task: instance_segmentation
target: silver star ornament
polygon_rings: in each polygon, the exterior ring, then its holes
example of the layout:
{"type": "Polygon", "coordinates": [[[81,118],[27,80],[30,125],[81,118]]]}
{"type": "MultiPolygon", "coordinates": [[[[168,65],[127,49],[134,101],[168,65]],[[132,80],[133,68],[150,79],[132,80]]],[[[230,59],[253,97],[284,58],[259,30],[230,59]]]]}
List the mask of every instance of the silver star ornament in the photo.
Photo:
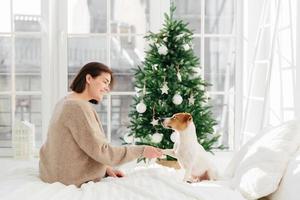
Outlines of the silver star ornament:
{"type": "Polygon", "coordinates": [[[169,89],[167,85],[167,82],[164,82],[162,89],[161,87],[162,94],[168,94],[168,91],[169,89]]]}
{"type": "Polygon", "coordinates": [[[195,101],[195,99],[193,95],[192,95],[188,98],[189,104],[193,105],[195,101]]]}
{"type": "Polygon", "coordinates": [[[158,125],[159,120],[154,118],[153,117],[151,124],[154,126],[158,125]]]}

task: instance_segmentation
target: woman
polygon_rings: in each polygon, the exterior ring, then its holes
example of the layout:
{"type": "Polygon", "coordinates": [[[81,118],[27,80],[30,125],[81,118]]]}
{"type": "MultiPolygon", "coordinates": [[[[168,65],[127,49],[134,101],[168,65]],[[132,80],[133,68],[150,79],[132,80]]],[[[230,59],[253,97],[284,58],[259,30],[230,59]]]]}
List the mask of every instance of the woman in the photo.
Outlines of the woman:
{"type": "Polygon", "coordinates": [[[51,119],[49,125],[47,140],[40,150],[40,176],[43,181],[51,183],[58,181],[67,185],[72,184],[79,186],[84,183],[90,181],[98,181],[105,176],[121,177],[125,175],[120,171],[113,169],[112,167],[141,157],[152,158],[160,157],[162,155],[161,150],[150,146],[125,146],[115,147],[109,144],[105,137],[101,123],[95,110],[88,101],[101,101],[104,95],[109,92],[113,84],[113,80],[112,71],[102,63],[92,62],[85,65],[79,72],[71,84],[72,93],[71,93],[57,103],[51,119]]]}

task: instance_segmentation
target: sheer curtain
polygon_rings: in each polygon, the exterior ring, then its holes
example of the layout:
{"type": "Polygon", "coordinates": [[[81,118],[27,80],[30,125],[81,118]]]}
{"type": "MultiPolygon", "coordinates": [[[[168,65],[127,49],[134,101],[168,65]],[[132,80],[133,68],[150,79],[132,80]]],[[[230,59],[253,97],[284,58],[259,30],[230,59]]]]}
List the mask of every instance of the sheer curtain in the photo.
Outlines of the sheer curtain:
{"type": "Polygon", "coordinates": [[[296,83],[296,33],[296,0],[279,0],[275,1],[267,0],[262,1],[258,0],[249,0],[245,2],[245,18],[244,43],[245,49],[244,78],[244,110],[242,132],[243,137],[241,142],[243,143],[258,133],[262,129],[280,124],[284,122],[295,118],[296,109],[295,105],[296,83]]]}

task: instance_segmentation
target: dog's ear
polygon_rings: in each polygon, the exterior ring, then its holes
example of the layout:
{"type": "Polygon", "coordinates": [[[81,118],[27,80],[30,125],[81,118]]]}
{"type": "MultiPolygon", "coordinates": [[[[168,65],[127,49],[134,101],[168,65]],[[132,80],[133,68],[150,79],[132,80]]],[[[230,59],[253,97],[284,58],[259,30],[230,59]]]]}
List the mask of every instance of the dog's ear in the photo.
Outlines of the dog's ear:
{"type": "Polygon", "coordinates": [[[188,113],[186,113],[185,118],[186,121],[188,122],[192,121],[192,115],[188,113]]]}

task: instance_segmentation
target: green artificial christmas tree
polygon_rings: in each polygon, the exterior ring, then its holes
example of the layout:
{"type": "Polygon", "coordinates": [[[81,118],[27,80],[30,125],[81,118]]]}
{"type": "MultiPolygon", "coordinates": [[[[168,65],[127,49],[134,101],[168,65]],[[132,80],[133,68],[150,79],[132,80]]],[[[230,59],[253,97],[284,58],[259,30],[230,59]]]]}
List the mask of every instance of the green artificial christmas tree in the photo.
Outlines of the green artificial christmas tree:
{"type": "MultiPolygon", "coordinates": [[[[150,33],[145,37],[149,43],[149,49],[146,53],[145,61],[141,65],[134,69],[135,73],[135,86],[137,89],[137,95],[134,100],[130,114],[131,123],[129,127],[131,131],[129,135],[125,136],[124,140],[128,142],[128,137],[134,138],[134,143],[138,145],[149,145],[165,149],[173,148],[176,133],[169,129],[164,128],[161,124],[159,120],[164,117],[169,117],[178,112],[187,112],[192,114],[196,128],[198,141],[207,151],[211,151],[219,136],[215,134],[213,128],[216,124],[215,120],[212,116],[211,108],[207,103],[206,87],[209,85],[200,77],[199,70],[199,60],[195,55],[192,48],[192,42],[193,34],[187,27],[188,24],[174,18],[175,7],[171,4],[170,15],[165,14],[165,19],[163,27],[159,33],[150,33]]],[[[175,159],[167,156],[167,160],[173,160],[175,159]]]]}

